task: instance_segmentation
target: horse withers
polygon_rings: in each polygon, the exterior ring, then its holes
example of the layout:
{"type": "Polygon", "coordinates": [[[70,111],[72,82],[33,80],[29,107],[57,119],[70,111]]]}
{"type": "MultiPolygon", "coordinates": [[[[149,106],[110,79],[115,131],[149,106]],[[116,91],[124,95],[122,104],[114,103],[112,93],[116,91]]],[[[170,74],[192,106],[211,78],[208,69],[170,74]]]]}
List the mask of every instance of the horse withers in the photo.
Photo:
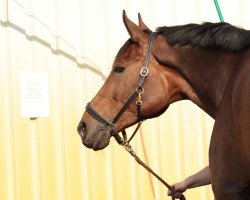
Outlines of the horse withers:
{"type": "Polygon", "coordinates": [[[217,23],[191,24],[168,27],[161,27],[154,33],[144,24],[139,16],[139,27],[129,19],[123,12],[123,20],[130,37],[117,53],[111,72],[103,86],[87,107],[78,126],[78,131],[85,146],[94,150],[99,150],[108,146],[111,136],[118,136],[118,133],[142,120],[159,116],[167,109],[170,104],[180,100],[190,100],[201,108],[215,120],[209,151],[209,162],[213,192],[217,200],[245,200],[250,199],[250,70],[250,32],[233,26],[227,23],[217,23]],[[138,113],[138,99],[142,103],[138,113]],[[150,56],[147,55],[150,48],[150,56]]]}

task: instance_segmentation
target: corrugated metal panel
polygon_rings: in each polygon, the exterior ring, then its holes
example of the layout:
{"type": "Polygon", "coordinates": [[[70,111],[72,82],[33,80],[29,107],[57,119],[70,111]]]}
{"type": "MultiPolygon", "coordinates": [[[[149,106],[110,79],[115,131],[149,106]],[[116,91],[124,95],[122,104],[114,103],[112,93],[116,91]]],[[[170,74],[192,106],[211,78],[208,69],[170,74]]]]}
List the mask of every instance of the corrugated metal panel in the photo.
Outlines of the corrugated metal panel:
{"type": "MultiPolygon", "coordinates": [[[[154,28],[161,25],[171,25],[192,22],[219,21],[212,0],[201,1],[197,0],[185,1],[177,0],[132,1],[112,0],[102,1],[94,0],[72,1],[62,0],[58,1],[20,0],[0,0],[0,9],[0,128],[0,199],[7,200],[40,200],[68,200],[131,199],[135,200],[144,199],[167,199],[167,190],[140,167],[134,161],[123,149],[113,142],[104,151],[94,152],[83,147],[76,131],[76,127],[86,104],[95,94],[103,83],[110,69],[114,56],[119,48],[128,37],[121,19],[122,9],[126,9],[129,16],[135,21],[139,11],[142,15],[144,20],[148,26],[154,28]],[[48,71],[51,114],[49,118],[41,118],[34,120],[20,118],[19,75],[21,71],[48,71]]],[[[159,118],[147,121],[133,142],[134,148],[145,161],[171,183],[178,181],[206,166],[208,162],[208,148],[213,122],[210,118],[191,103],[183,102],[171,106],[167,112],[159,118]]],[[[226,21],[245,27],[250,26],[249,13],[250,3],[246,0],[236,1],[220,0],[221,7],[226,21]]],[[[210,186],[187,191],[187,199],[207,200],[213,197],[210,186]]]]}

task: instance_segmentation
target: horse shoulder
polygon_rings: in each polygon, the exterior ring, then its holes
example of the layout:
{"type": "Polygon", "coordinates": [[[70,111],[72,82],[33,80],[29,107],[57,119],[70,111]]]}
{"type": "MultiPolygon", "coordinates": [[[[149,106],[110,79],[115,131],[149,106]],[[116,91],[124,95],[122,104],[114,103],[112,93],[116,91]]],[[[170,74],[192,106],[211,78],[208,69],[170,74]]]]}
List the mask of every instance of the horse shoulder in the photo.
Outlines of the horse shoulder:
{"type": "Polygon", "coordinates": [[[232,112],[234,120],[234,131],[238,136],[240,138],[242,151],[245,155],[245,156],[250,168],[250,70],[248,70],[237,82],[233,91],[232,102],[233,107],[232,112]]]}

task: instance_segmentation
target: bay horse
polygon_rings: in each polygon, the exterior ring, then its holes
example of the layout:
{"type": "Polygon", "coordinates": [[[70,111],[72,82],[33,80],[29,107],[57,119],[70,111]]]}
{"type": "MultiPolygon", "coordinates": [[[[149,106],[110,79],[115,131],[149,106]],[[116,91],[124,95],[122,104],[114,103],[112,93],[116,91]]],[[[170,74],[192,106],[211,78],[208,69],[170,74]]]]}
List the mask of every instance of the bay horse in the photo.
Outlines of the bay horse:
{"type": "Polygon", "coordinates": [[[152,32],[144,23],[139,14],[139,26],[130,20],[124,10],[123,20],[130,37],[116,55],[112,69],[106,81],[97,94],[87,106],[77,129],[85,146],[94,150],[100,150],[108,146],[112,135],[119,141],[118,133],[140,121],[161,115],[171,103],[182,100],[190,100],[197,105],[215,120],[209,148],[209,163],[212,187],[216,200],[245,200],[250,199],[250,48],[250,31],[235,27],[227,23],[216,23],[190,24],[178,26],[164,27],[157,28],[156,32],[152,32]]]}

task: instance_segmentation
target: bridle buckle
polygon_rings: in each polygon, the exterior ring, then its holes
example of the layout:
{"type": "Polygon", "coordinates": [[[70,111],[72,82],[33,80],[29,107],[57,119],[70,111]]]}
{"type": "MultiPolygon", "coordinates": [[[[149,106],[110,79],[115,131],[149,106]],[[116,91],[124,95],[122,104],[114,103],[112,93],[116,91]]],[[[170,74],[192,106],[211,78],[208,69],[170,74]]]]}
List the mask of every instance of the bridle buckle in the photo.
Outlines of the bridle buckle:
{"type": "Polygon", "coordinates": [[[146,77],[148,75],[148,71],[149,71],[147,67],[143,67],[140,72],[140,74],[142,77],[146,77]]]}

